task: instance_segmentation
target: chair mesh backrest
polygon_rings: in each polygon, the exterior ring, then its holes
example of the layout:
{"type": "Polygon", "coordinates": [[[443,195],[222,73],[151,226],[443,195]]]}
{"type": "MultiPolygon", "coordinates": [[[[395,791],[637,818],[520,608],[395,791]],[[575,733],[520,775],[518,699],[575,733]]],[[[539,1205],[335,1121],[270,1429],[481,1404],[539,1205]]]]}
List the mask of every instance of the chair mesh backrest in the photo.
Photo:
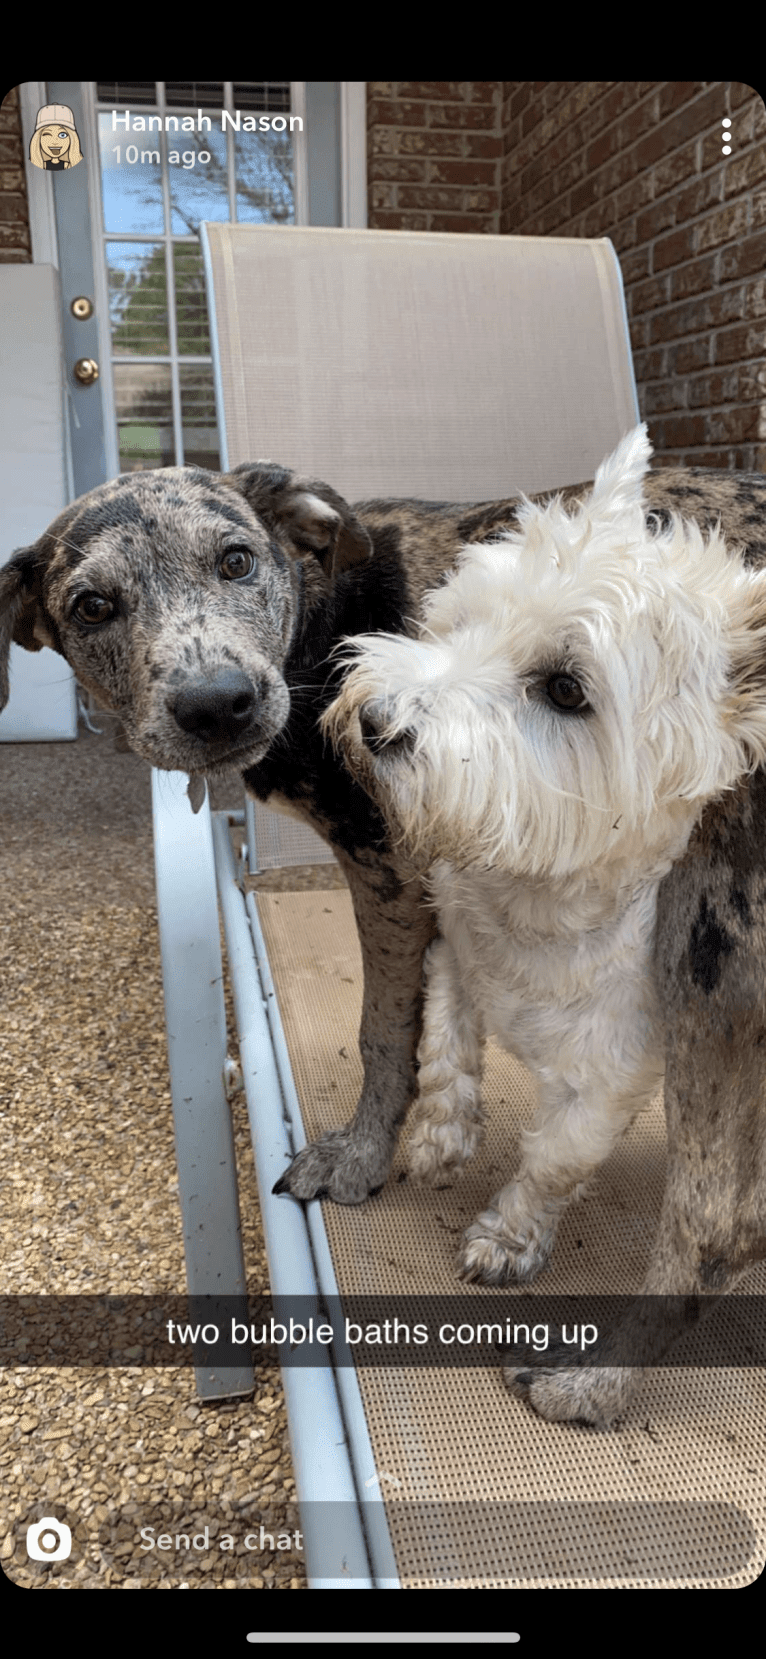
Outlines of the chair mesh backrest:
{"type": "Polygon", "coordinates": [[[351,501],[383,495],[472,502],[553,488],[592,477],[596,466],[639,419],[619,266],[610,241],[211,224],[202,227],[225,466],[266,457],[326,482],[351,501]]]}

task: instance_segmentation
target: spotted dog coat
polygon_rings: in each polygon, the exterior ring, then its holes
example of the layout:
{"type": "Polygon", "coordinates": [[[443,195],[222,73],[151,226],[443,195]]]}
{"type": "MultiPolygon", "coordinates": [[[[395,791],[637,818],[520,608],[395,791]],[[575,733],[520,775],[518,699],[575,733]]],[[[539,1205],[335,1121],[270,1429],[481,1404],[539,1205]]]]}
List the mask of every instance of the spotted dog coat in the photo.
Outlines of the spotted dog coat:
{"type": "MultiPolygon", "coordinates": [[[[420,1034],[422,963],[434,926],[418,880],[390,846],[380,813],[318,734],[317,719],[337,693],[339,669],[327,659],[340,638],[364,631],[413,631],[424,595],[452,566],[463,543],[490,539],[516,516],[513,499],[469,505],[379,500],[349,506],[331,488],[264,461],[219,476],[189,467],[126,475],[93,491],[66,509],[33,546],[18,551],[0,572],[0,707],[7,701],[10,641],[33,650],[48,644],[68,660],[81,683],[120,715],[131,748],[157,767],[207,774],[237,764],[252,795],[303,816],[330,843],[349,882],[365,968],[360,1040],[365,1082],[353,1121],[299,1152],[274,1189],[304,1200],[320,1196],[355,1205],[380,1189],[389,1172],[400,1125],[416,1090],[415,1053],[420,1034]]],[[[696,1297],[727,1289],[747,1266],[766,1255],[766,1108],[762,1097],[766,1044],[766,778],[762,769],[740,793],[707,810],[683,860],[661,884],[656,941],[656,975],[667,1018],[666,1106],[670,1157],[665,1200],[644,1291],[683,1298],[661,1323],[654,1317],[639,1337],[650,1364],[699,1313],[696,1297]]],[[[673,468],[650,473],[645,486],[650,516],[679,512],[708,528],[720,521],[727,543],[754,564],[766,561],[766,477],[673,468]]],[[[610,1368],[524,1373],[515,1380],[545,1417],[610,1420],[628,1399],[630,1377],[619,1365],[625,1346],[619,1326],[609,1339],[610,1368]]],[[[645,1315],[640,1299],[632,1316],[630,1354],[645,1315]]],[[[574,500],[585,486],[570,486],[563,497],[574,500]]]]}

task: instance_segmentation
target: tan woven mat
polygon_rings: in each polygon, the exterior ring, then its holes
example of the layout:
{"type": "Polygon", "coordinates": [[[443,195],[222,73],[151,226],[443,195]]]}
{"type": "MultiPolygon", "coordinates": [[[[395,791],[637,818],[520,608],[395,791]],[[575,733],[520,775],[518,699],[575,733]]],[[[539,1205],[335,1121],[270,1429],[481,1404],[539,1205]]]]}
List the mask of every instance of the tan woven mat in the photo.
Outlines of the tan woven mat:
{"type": "MultiPolygon", "coordinates": [[[[751,1582],[762,1570],[766,1533],[765,1382],[762,1370],[655,1368],[617,1431],[548,1423],[507,1392],[499,1365],[487,1369],[359,1368],[359,1381],[378,1469],[386,1472],[386,1514],[404,1587],[736,1588],[751,1582]]],[[[462,1230],[514,1170],[519,1130],[531,1120],[531,1083],[525,1071],[503,1052],[489,1048],[484,1089],[490,1120],[486,1144],[457,1186],[432,1192],[407,1182],[401,1145],[384,1192],[357,1208],[322,1204],[340,1292],[410,1297],[465,1291],[479,1300],[490,1291],[460,1285],[453,1265],[462,1230]]],[[[357,1040],[363,975],[348,891],[337,891],[260,894],[257,900],[308,1138],[349,1119],[362,1082],[357,1040]]],[[[542,1293],[630,1294],[640,1289],[661,1205],[665,1159],[664,1117],[659,1096],[599,1173],[592,1193],[564,1217],[552,1265],[534,1288],[542,1293]]],[[[749,1293],[766,1290],[766,1271],[758,1268],[741,1285],[749,1293]]],[[[704,1324],[696,1334],[695,1355],[704,1353],[704,1324]]]]}

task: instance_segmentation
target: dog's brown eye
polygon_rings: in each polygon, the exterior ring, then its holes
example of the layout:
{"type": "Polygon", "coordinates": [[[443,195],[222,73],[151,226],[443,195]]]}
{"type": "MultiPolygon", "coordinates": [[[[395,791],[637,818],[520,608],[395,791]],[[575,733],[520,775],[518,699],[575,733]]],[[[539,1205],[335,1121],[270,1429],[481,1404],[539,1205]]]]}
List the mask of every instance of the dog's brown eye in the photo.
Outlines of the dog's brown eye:
{"type": "Polygon", "coordinates": [[[219,568],[221,576],[228,581],[238,581],[251,574],[255,568],[256,562],[254,556],[248,549],[232,549],[225,553],[220,562],[219,568]]]}
{"type": "Polygon", "coordinates": [[[558,708],[569,711],[581,711],[588,707],[586,696],[580,684],[574,677],[564,674],[556,674],[551,676],[546,685],[546,692],[551,702],[558,708]]]}
{"type": "Polygon", "coordinates": [[[93,593],[81,596],[75,604],[73,613],[80,621],[90,624],[100,624],[110,619],[114,613],[113,603],[100,595],[93,593]]]}

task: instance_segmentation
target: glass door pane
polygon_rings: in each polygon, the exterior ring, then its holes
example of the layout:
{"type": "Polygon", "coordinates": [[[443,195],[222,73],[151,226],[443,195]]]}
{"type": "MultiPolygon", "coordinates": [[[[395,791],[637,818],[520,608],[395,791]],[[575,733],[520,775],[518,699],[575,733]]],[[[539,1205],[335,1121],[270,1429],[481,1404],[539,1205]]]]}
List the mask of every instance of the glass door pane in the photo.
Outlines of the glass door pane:
{"type": "Polygon", "coordinates": [[[295,223],[294,131],[301,125],[290,109],[290,83],[130,83],[96,83],[96,113],[100,155],[103,259],[107,277],[111,346],[111,373],[121,472],[192,463],[214,469],[220,466],[204,277],[198,232],[201,221],[295,223]]]}

